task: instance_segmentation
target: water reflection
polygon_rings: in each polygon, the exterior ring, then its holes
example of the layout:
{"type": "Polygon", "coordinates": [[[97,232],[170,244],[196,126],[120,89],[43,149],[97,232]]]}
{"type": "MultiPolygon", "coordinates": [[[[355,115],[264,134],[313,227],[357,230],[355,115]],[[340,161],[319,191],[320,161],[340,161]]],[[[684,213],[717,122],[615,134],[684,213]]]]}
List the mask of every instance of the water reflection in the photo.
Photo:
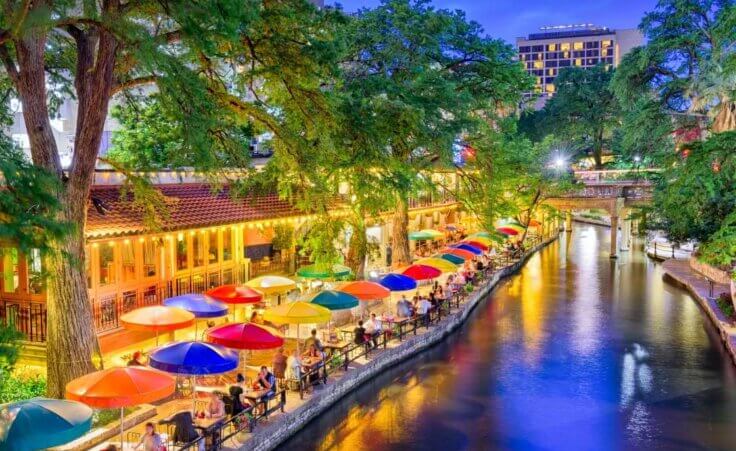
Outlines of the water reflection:
{"type": "Polygon", "coordinates": [[[465,449],[736,449],[736,385],[732,365],[728,362],[714,330],[708,326],[696,304],[685,293],[662,282],[661,268],[635,250],[614,261],[607,258],[608,230],[580,225],[571,237],[551,246],[530,260],[522,272],[499,287],[485,304],[478,307],[467,325],[444,343],[383,374],[348,397],[285,444],[284,449],[343,449],[347,450],[422,449],[460,450],[465,449]]]}

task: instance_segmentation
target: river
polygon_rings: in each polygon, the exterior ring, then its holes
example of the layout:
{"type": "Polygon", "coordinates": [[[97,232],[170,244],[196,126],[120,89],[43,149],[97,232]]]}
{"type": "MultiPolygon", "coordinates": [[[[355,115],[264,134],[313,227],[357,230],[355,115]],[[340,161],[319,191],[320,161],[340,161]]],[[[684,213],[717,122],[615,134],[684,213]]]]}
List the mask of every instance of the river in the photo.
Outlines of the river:
{"type": "Polygon", "coordinates": [[[574,231],[532,257],[518,274],[505,281],[475,310],[465,325],[443,343],[392,369],[354,392],[307,426],[280,448],[286,450],[473,450],[496,449],[543,450],[670,449],[736,449],[736,373],[713,328],[687,293],[662,281],[662,268],[643,254],[640,243],[616,260],[608,259],[608,229],[576,223],[574,231]]]}

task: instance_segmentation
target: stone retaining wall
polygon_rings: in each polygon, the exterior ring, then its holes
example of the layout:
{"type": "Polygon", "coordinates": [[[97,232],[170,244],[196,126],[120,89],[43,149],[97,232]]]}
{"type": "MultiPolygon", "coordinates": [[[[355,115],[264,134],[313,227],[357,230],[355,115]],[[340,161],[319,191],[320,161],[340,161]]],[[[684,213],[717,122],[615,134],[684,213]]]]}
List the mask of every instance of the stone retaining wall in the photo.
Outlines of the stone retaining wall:
{"type": "Polygon", "coordinates": [[[730,284],[730,277],[728,273],[720,269],[699,261],[696,257],[691,257],[689,260],[690,267],[697,272],[701,274],[709,279],[714,281],[718,283],[726,284],[730,284]]]}
{"type": "Polygon", "coordinates": [[[406,338],[401,344],[372,358],[358,371],[348,371],[338,380],[327,385],[310,399],[292,411],[280,415],[270,420],[268,424],[258,426],[256,431],[246,444],[247,449],[255,451],[265,451],[274,449],[334,404],[365,382],[370,380],[387,369],[408,359],[439,342],[463,324],[471,312],[495,287],[502,279],[518,271],[530,256],[558,238],[554,236],[531,249],[522,260],[498,272],[482,286],[477,288],[461,306],[459,311],[446,317],[423,334],[406,338]]]}

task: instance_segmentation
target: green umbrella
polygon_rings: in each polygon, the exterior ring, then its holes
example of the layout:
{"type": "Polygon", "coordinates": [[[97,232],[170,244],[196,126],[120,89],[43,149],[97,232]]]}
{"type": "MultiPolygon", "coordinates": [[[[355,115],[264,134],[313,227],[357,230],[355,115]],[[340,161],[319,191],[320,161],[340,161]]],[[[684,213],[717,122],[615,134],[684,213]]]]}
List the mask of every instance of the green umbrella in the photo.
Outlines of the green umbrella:
{"type": "Polygon", "coordinates": [[[491,234],[491,233],[484,231],[479,231],[468,236],[468,238],[477,237],[483,237],[491,239],[494,237],[491,234]]]}
{"type": "Polygon", "coordinates": [[[331,310],[341,310],[353,308],[359,306],[359,299],[351,294],[332,290],[325,290],[318,293],[311,298],[310,302],[321,306],[331,310]]]}
{"type": "Polygon", "coordinates": [[[409,232],[409,239],[412,240],[416,241],[421,240],[432,240],[436,237],[435,236],[429,233],[421,231],[417,231],[413,232],[409,232]]]}
{"type": "Polygon", "coordinates": [[[432,257],[439,258],[440,258],[448,261],[456,265],[462,265],[465,261],[464,259],[456,255],[447,253],[443,253],[445,254],[437,254],[432,257]]]}
{"type": "Polygon", "coordinates": [[[298,269],[297,275],[304,278],[315,279],[320,279],[339,278],[347,276],[351,273],[351,269],[343,265],[337,264],[333,265],[331,269],[316,265],[315,263],[298,269]]]}

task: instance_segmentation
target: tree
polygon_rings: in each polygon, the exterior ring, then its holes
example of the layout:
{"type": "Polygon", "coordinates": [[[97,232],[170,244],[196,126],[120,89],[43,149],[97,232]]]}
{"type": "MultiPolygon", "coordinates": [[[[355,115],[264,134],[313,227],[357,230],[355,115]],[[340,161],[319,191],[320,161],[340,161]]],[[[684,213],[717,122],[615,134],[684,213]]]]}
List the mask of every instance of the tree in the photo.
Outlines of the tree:
{"type": "Polygon", "coordinates": [[[0,78],[10,81],[23,107],[23,116],[30,140],[33,165],[55,176],[60,188],[52,193],[60,207],[54,219],[72,225],[70,234],[63,239],[53,237],[45,264],[50,275],[47,299],[48,328],[47,365],[49,396],[62,397],[66,381],[96,369],[92,359],[97,347],[83,269],[85,211],[110,100],[137,87],[154,84],[160,106],[180,123],[186,149],[204,149],[191,154],[189,165],[215,172],[223,168],[222,150],[241,160],[245,149],[223,144],[213,149],[211,141],[230,139],[220,132],[224,116],[227,123],[256,126],[274,133],[276,150],[287,153],[313,144],[312,119],[321,116],[325,107],[322,85],[335,69],[333,27],[337,13],[318,10],[306,1],[275,2],[251,0],[139,1],[103,0],[99,2],[7,0],[0,13],[0,56],[4,69],[0,78]],[[74,154],[69,169],[62,168],[49,117],[57,99],[71,93],[78,101],[74,154]]]}
{"type": "Polygon", "coordinates": [[[477,23],[467,21],[461,11],[436,10],[425,0],[384,0],[377,8],[360,10],[349,26],[349,59],[345,64],[344,88],[363,121],[369,122],[377,145],[368,146],[378,152],[372,155],[374,170],[381,174],[386,194],[391,193],[395,205],[392,223],[392,254],[395,265],[407,264],[411,260],[408,243],[408,198],[423,185],[418,175],[434,165],[451,165],[453,144],[463,133],[471,132],[481,118],[493,116],[499,108],[517,103],[523,91],[531,88],[531,81],[516,60],[513,48],[499,40],[486,37],[477,23]]]}
{"type": "Polygon", "coordinates": [[[575,149],[582,150],[591,149],[596,168],[600,169],[603,164],[602,157],[604,148],[610,148],[610,143],[613,132],[619,121],[619,105],[609,87],[613,71],[601,65],[590,68],[567,68],[560,70],[555,82],[558,91],[547,103],[544,108],[544,121],[547,132],[570,142],[575,149]]]}

